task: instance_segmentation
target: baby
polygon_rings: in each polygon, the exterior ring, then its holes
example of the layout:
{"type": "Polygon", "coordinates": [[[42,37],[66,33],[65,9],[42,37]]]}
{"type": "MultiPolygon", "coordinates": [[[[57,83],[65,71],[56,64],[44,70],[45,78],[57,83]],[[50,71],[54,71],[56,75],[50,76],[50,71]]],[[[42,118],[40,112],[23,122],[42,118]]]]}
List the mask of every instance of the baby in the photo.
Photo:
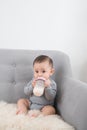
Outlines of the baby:
{"type": "MultiPolygon", "coordinates": [[[[56,96],[57,90],[57,86],[55,81],[53,80],[52,80],[51,76],[52,76],[54,72],[53,61],[49,56],[45,55],[41,55],[37,57],[36,57],[34,61],[33,62],[33,67],[34,75],[32,80],[26,85],[24,89],[24,93],[30,97],[27,99],[19,99],[17,103],[17,110],[16,114],[21,114],[29,112],[27,111],[30,110],[40,110],[41,114],[44,115],[51,115],[56,113],[56,111],[54,107],[54,101],[56,96]],[[38,79],[43,80],[43,84],[42,82],[41,84],[42,89],[40,94],[40,87],[39,85],[39,89],[36,89],[38,79]],[[38,93],[37,91],[38,90],[38,93]],[[36,95],[35,93],[36,92],[36,95]]],[[[33,114],[30,116],[37,116],[36,114],[34,115],[33,114]]]]}

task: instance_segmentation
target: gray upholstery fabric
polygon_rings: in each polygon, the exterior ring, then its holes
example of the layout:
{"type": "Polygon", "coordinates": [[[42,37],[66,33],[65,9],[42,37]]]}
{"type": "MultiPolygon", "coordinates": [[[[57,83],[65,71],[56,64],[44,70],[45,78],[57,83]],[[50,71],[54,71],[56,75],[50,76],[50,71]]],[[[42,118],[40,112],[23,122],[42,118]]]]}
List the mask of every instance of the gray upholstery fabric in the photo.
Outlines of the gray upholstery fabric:
{"type": "Polygon", "coordinates": [[[73,79],[69,77],[64,77],[61,84],[60,91],[60,96],[58,100],[59,100],[57,106],[60,111],[61,115],[65,121],[66,121],[72,125],[77,129],[75,130],[87,130],[87,100],[86,102],[87,98],[87,84],[77,80],[73,79]]]}
{"type": "Polygon", "coordinates": [[[1,101],[2,99],[9,102],[16,102],[19,98],[24,97],[25,97],[23,89],[25,84],[27,84],[32,78],[33,70],[32,70],[33,65],[33,61],[35,57],[41,54],[44,54],[48,55],[52,58],[54,62],[55,72],[56,72],[53,76],[53,77],[57,82],[58,73],[63,73],[63,74],[67,75],[71,75],[71,71],[69,61],[68,56],[67,56],[63,53],[56,51],[43,51],[25,50],[2,50],[1,48],[0,53],[0,97],[1,101]],[[60,71],[61,69],[61,72],[60,71]]]}
{"type": "Polygon", "coordinates": [[[86,100],[87,92],[87,84],[83,83],[79,81],[75,80],[72,79],[72,73],[71,69],[70,60],[68,56],[64,53],[59,51],[47,50],[14,50],[0,49],[0,100],[2,100],[6,101],[10,103],[16,103],[19,98],[23,98],[27,96],[24,95],[24,86],[32,79],[33,73],[33,61],[35,57],[41,54],[44,54],[50,56],[53,60],[54,64],[55,72],[52,78],[55,80],[58,86],[58,94],[56,98],[55,105],[58,111],[61,115],[63,119],[72,125],[77,129],[75,130],[87,130],[87,112],[86,114],[87,106],[86,100]]]}

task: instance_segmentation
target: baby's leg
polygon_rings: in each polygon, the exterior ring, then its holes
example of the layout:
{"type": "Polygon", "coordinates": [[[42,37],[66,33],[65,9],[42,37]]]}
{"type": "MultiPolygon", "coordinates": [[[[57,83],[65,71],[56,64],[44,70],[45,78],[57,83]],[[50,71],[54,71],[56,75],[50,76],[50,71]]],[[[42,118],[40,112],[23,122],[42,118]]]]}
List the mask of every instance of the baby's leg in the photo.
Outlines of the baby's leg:
{"type": "Polygon", "coordinates": [[[56,111],[54,107],[49,105],[48,106],[44,106],[41,110],[42,114],[45,115],[52,115],[56,113],[56,111]]]}
{"type": "Polygon", "coordinates": [[[26,114],[28,112],[29,106],[30,103],[29,103],[28,99],[19,99],[17,103],[17,109],[16,114],[26,114]]]}

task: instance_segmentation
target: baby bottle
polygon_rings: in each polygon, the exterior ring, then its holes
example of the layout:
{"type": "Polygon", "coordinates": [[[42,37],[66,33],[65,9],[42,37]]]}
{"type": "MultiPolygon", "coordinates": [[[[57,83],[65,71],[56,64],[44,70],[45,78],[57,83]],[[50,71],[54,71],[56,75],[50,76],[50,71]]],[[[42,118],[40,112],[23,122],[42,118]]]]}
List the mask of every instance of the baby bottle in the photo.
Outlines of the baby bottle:
{"type": "Polygon", "coordinates": [[[36,80],[36,84],[33,90],[34,95],[37,96],[42,96],[44,92],[44,83],[45,79],[42,77],[38,77],[36,80]]]}

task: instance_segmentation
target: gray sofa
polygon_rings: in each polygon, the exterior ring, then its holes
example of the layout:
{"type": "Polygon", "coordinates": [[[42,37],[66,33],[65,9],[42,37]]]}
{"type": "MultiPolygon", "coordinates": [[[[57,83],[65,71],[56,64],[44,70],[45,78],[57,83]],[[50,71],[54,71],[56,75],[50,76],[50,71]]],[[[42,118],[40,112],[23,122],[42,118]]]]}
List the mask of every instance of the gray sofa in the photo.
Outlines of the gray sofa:
{"type": "Polygon", "coordinates": [[[18,99],[26,97],[23,91],[24,87],[32,77],[33,75],[32,67],[32,63],[35,57],[41,54],[45,54],[51,56],[54,62],[55,72],[55,73],[52,78],[57,82],[58,87],[58,91],[55,102],[55,106],[58,112],[66,122],[74,126],[76,130],[87,130],[87,88],[87,84],[75,79],[73,79],[72,74],[71,66],[70,64],[70,60],[68,56],[62,52],[58,51],[48,50],[14,50],[0,49],[0,99],[9,103],[16,103],[18,99]]]}

